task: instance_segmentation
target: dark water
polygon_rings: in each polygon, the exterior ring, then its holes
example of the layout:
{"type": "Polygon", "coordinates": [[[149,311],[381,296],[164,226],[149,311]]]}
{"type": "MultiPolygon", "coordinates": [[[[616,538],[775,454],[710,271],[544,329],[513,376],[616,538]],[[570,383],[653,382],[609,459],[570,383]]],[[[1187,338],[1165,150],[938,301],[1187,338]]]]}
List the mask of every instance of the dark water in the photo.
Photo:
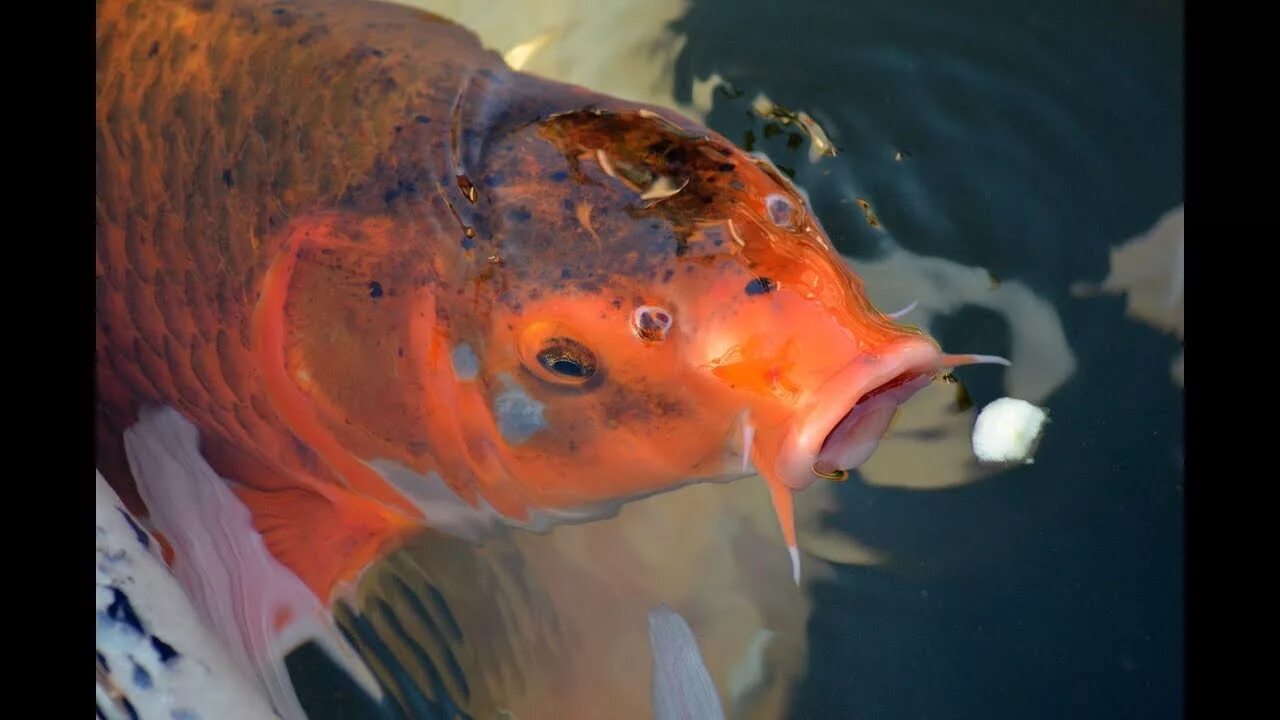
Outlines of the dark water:
{"type": "MultiPolygon", "coordinates": [[[[875,487],[853,480],[838,487],[843,511],[829,522],[895,557],[893,568],[840,567],[835,580],[814,586],[815,609],[808,628],[809,669],[793,695],[792,718],[1178,718],[1183,712],[1183,395],[1168,376],[1178,341],[1123,316],[1123,298],[1076,299],[1067,292],[1071,282],[1105,277],[1110,246],[1148,230],[1163,213],[1183,202],[1182,3],[1148,1],[944,0],[695,0],[676,28],[689,39],[677,63],[677,98],[688,102],[693,79],[719,73],[745,94],[738,99],[718,94],[708,124],[737,141],[750,130],[776,163],[793,169],[843,253],[873,258],[887,232],[904,249],[987,269],[1003,280],[1019,279],[1056,306],[1078,363],[1076,373],[1046,401],[1054,420],[1034,464],[964,488],[927,492],[875,487]],[[813,166],[781,136],[766,139],[747,102],[759,90],[785,106],[809,111],[828,128],[841,154],[813,166]],[[883,226],[871,228],[849,198],[869,197],[883,226]]],[[[316,717],[352,717],[369,704],[303,648],[291,660],[304,702],[316,717]]],[[[1008,354],[1011,332],[1000,315],[969,306],[934,323],[942,345],[1008,354]]],[[[1004,394],[997,373],[958,372],[979,404],[1004,394]]],[[[413,710],[423,717],[452,717],[452,707],[427,701],[413,710]]]]}
{"type": "MultiPolygon", "coordinates": [[[[898,245],[989,269],[999,278],[1020,279],[1056,306],[1079,364],[1076,374],[1047,401],[1054,420],[1033,466],[957,490],[917,493],[850,482],[840,486],[845,512],[833,522],[899,558],[899,572],[842,567],[837,581],[815,587],[816,609],[809,626],[810,670],[794,697],[794,718],[1174,718],[1183,716],[1183,394],[1168,378],[1178,341],[1124,317],[1122,299],[1081,300],[1067,293],[1073,280],[1106,276],[1108,247],[1149,229],[1161,214],[1183,202],[1183,5],[1159,1],[797,0],[782,3],[696,0],[678,28],[690,38],[676,68],[682,101],[689,98],[690,79],[718,72],[749,97],[762,90],[783,106],[807,109],[830,128],[841,155],[812,167],[779,138],[761,144],[779,164],[793,166],[842,252],[864,257],[875,253],[877,235],[846,201],[853,193],[869,198],[898,245]]],[[[967,308],[937,323],[940,342],[1008,352],[1008,330],[994,313],[967,308]]],[[[718,96],[708,124],[738,141],[761,123],[747,116],[744,101],[718,96]]],[[[971,373],[964,378],[980,403],[1004,394],[992,373],[971,373]]]]}

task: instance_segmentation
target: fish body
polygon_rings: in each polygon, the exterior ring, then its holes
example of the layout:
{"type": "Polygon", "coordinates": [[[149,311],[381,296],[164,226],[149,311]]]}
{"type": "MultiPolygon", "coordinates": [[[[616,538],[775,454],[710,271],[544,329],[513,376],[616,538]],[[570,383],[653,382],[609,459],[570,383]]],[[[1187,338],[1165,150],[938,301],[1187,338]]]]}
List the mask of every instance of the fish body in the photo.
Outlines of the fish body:
{"type": "Polygon", "coordinates": [[[362,0],[253,3],[240,0],[99,0],[97,43],[97,356],[99,465],[122,496],[141,511],[122,437],[148,406],[171,407],[198,432],[200,454],[247,508],[270,553],[323,602],[404,539],[428,527],[464,534],[493,521],[531,528],[608,516],[622,502],[692,483],[764,475],[794,554],[789,493],[867,459],[899,405],[944,367],[976,361],[976,356],[944,356],[930,338],[874,308],[797,189],[768,162],[678,114],[513,71],[465,29],[424,11],[362,0]]]}

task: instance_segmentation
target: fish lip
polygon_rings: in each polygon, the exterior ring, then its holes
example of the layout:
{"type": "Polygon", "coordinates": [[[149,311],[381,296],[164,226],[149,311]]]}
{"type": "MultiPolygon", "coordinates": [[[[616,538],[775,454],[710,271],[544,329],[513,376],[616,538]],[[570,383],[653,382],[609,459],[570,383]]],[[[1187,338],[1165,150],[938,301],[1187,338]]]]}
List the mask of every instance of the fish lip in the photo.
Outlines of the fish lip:
{"type": "Polygon", "coordinates": [[[784,484],[794,490],[804,490],[817,479],[813,468],[838,430],[851,431],[870,415],[869,410],[890,407],[896,408],[932,381],[941,366],[942,354],[938,346],[926,338],[911,338],[894,344],[875,355],[861,354],[839,371],[813,393],[816,403],[806,415],[787,435],[778,458],[778,473],[784,484]],[[886,390],[876,391],[904,376],[906,381],[886,390]],[[869,395],[873,396],[864,404],[864,398],[869,395]]]}

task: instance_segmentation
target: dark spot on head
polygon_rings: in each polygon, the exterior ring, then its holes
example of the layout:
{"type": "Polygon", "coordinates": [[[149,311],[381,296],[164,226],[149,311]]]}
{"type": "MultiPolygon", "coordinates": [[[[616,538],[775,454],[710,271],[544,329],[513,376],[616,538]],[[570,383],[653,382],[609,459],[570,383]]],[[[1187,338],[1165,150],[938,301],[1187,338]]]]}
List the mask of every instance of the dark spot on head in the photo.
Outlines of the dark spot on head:
{"type": "Polygon", "coordinates": [[[157,41],[152,43],[147,53],[147,58],[154,58],[158,54],[159,50],[159,42],[157,41]]]}
{"type": "Polygon", "coordinates": [[[296,23],[298,16],[284,8],[276,8],[272,10],[272,14],[275,18],[275,22],[282,27],[290,27],[296,23]]]}
{"type": "Polygon", "coordinates": [[[133,669],[133,680],[134,684],[143,689],[150,689],[152,685],[151,675],[140,665],[134,664],[133,669]]]}
{"type": "Polygon", "coordinates": [[[460,244],[464,250],[470,250],[474,248],[475,244],[474,239],[464,237],[460,244]]]}
{"type": "Polygon", "coordinates": [[[403,347],[399,347],[401,348],[398,348],[397,353],[398,357],[404,357],[404,351],[403,347]]]}
{"type": "Polygon", "coordinates": [[[127,624],[139,633],[144,632],[141,622],[124,592],[117,588],[111,587],[113,598],[107,609],[107,616],[113,620],[127,624]]]}
{"type": "Polygon", "coordinates": [[[225,169],[222,173],[222,180],[226,187],[231,188],[234,184],[232,173],[231,169],[225,169]]]}
{"type": "Polygon", "coordinates": [[[389,205],[393,203],[394,200],[398,198],[401,192],[398,188],[393,188],[387,190],[384,194],[384,202],[389,205]]]}
{"type": "Polygon", "coordinates": [[[569,172],[562,170],[557,171],[553,172],[549,175],[549,179],[553,181],[558,183],[567,180],[569,176],[569,172]]]}
{"type": "Polygon", "coordinates": [[[150,639],[150,643],[157,653],[163,663],[167,663],[176,658],[180,655],[173,647],[153,634],[150,639]]]}
{"type": "Polygon", "coordinates": [[[561,278],[566,279],[570,278],[572,274],[571,269],[567,267],[563,267],[561,273],[561,278]]]}
{"type": "Polygon", "coordinates": [[[766,294],[776,289],[776,283],[772,280],[766,277],[757,277],[747,283],[745,289],[746,293],[750,296],[766,294]]]}
{"type": "Polygon", "coordinates": [[[518,222],[528,222],[532,217],[532,213],[524,206],[508,211],[508,218],[513,221],[518,222]]]}
{"type": "Polygon", "coordinates": [[[660,155],[666,152],[666,151],[671,145],[671,141],[663,139],[649,145],[647,149],[651,154],[660,155]]]}
{"type": "Polygon", "coordinates": [[[370,296],[373,298],[380,298],[383,294],[383,289],[381,285],[378,281],[370,281],[369,286],[370,296]]]}
{"type": "Polygon", "coordinates": [[[421,124],[426,124],[431,122],[430,118],[425,115],[420,114],[415,116],[415,121],[421,124]]]}
{"type": "Polygon", "coordinates": [[[719,171],[724,172],[730,172],[735,169],[735,165],[731,163],[723,163],[718,166],[719,171]]]}
{"type": "Polygon", "coordinates": [[[488,187],[497,187],[502,185],[505,180],[504,176],[500,173],[492,173],[485,175],[482,179],[482,184],[488,187]]]}
{"type": "Polygon", "coordinates": [[[401,125],[397,125],[394,127],[394,131],[397,135],[401,133],[403,129],[401,125]]]}
{"type": "Polygon", "coordinates": [[[664,274],[662,280],[664,284],[670,281],[674,274],[674,270],[670,269],[667,269],[664,274]]]}
{"type": "Polygon", "coordinates": [[[318,26],[310,29],[298,38],[297,42],[300,46],[305,47],[310,46],[320,39],[329,35],[329,29],[325,26],[318,26]]]}
{"type": "Polygon", "coordinates": [[[145,548],[150,547],[150,540],[147,534],[133,519],[130,514],[123,509],[117,508],[120,513],[133,530],[138,541],[145,548]]]}
{"type": "Polygon", "coordinates": [[[574,205],[572,201],[566,198],[562,203],[563,208],[567,211],[572,212],[574,211],[574,205]]]}

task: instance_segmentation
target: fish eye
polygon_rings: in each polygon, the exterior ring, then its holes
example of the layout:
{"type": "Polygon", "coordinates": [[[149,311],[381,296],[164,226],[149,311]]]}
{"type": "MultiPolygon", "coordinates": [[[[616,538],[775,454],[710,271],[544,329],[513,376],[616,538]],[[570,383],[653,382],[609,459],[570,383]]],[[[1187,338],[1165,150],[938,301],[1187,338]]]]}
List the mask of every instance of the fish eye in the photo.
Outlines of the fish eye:
{"type": "Polygon", "coordinates": [[[595,353],[583,343],[574,338],[581,335],[558,321],[541,321],[531,324],[522,330],[518,343],[518,350],[522,363],[529,372],[544,382],[568,386],[582,386],[600,374],[600,363],[595,353]]]}
{"type": "Polygon", "coordinates": [[[775,193],[768,196],[765,200],[765,207],[769,220],[779,227],[790,229],[794,228],[796,212],[794,204],[784,195],[775,193]]]}
{"type": "Polygon", "coordinates": [[[538,373],[546,379],[562,383],[577,384],[585,382],[596,374],[597,363],[594,353],[582,344],[568,337],[551,337],[544,341],[536,356],[537,364],[546,372],[538,373]]]}

